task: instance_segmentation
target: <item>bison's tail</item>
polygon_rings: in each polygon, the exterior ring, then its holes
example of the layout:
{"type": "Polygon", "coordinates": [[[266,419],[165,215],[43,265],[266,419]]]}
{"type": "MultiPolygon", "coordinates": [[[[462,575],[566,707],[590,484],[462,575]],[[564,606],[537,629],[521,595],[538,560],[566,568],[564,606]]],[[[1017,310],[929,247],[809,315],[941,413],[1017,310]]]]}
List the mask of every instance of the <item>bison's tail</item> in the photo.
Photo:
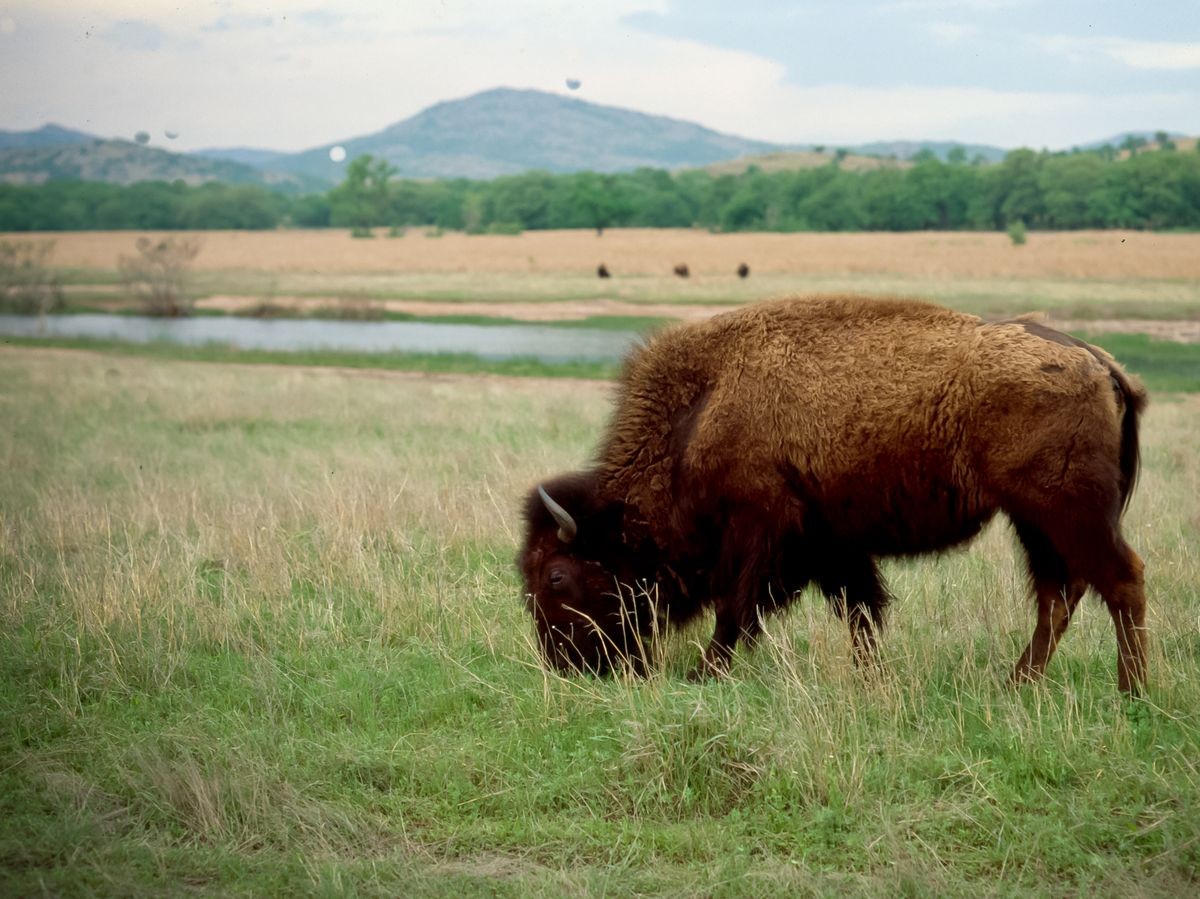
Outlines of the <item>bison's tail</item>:
{"type": "Polygon", "coordinates": [[[1139,418],[1148,401],[1147,392],[1140,382],[1126,374],[1115,362],[1107,360],[1115,391],[1120,402],[1122,418],[1119,467],[1121,475],[1121,509],[1123,513],[1128,505],[1138,477],[1140,467],[1139,418]]]}

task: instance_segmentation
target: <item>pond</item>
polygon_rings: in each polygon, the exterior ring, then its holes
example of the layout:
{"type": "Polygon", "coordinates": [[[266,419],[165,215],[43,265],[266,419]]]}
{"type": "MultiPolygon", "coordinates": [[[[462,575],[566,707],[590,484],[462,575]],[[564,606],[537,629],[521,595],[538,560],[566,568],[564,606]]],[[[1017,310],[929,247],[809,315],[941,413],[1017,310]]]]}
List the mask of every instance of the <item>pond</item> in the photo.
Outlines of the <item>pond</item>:
{"type": "Polygon", "coordinates": [[[485,325],[382,321],[354,322],[307,319],[260,320],[229,316],[211,316],[176,319],[103,314],[49,315],[44,317],[0,315],[0,335],[110,339],[140,343],[165,342],[192,346],[214,344],[242,349],[377,352],[463,353],[490,359],[529,357],[546,362],[605,361],[620,359],[639,336],[637,332],[538,325],[485,325]]]}

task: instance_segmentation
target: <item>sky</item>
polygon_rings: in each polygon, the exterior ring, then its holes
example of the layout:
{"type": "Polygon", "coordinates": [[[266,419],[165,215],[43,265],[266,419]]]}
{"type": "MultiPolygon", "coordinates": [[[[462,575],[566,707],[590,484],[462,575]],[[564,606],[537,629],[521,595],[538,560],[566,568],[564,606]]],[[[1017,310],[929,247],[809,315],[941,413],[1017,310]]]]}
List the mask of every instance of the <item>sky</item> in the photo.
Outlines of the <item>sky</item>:
{"type": "Polygon", "coordinates": [[[294,151],[372,133],[432,105],[495,87],[532,88],[695,122],[726,133],[773,142],[838,146],[876,140],[921,139],[1060,149],[1137,129],[1200,134],[1200,0],[815,0],[808,2],[629,0],[445,0],[347,0],[334,4],[221,0],[0,0],[0,130],[26,130],[51,122],[111,138],[150,133],[151,144],[177,150],[239,146],[294,151]]]}

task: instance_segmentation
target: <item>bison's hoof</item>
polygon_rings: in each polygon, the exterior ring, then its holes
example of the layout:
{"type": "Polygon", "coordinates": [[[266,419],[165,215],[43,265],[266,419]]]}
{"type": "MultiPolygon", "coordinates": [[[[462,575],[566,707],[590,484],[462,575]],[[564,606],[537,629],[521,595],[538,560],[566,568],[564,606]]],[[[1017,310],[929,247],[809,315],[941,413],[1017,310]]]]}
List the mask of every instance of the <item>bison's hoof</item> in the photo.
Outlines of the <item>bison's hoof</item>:
{"type": "Polygon", "coordinates": [[[707,660],[701,660],[696,666],[689,671],[686,677],[689,682],[698,683],[714,679],[720,679],[729,675],[728,664],[713,663],[707,660]]]}

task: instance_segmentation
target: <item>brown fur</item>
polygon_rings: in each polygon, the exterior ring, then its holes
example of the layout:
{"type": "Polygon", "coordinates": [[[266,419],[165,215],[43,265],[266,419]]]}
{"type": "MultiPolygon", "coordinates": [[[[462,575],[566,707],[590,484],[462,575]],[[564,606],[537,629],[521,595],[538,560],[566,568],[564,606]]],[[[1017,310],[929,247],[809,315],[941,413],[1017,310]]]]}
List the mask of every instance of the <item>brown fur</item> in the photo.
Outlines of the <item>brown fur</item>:
{"type": "Polygon", "coordinates": [[[756,634],[760,614],[786,604],[806,583],[815,582],[849,619],[857,652],[870,654],[888,597],[875,569],[876,558],[941,550],[968,540],[999,510],[1011,518],[1027,551],[1039,606],[1039,628],[1016,673],[1021,678],[1040,676],[1080,594],[1089,584],[1101,594],[1117,624],[1121,689],[1134,689],[1144,676],[1144,602],[1140,561],[1120,536],[1119,519],[1137,471],[1137,419],[1147,397],[1106,353],[1030,319],[991,323],[925,303],[836,296],[764,303],[667,331],[629,356],[595,470],[545,484],[550,495],[580,520],[579,537],[565,546],[555,538],[535,492],[526,503],[529,530],[521,563],[544,648],[552,662],[597,668],[613,646],[625,654],[655,619],[647,597],[658,593],[657,614],[678,623],[713,605],[718,623],[700,671],[721,671],[739,636],[756,634]],[[553,648],[563,621],[574,627],[570,650],[553,648]],[[557,588],[548,589],[544,573],[557,565],[557,588]]]}

